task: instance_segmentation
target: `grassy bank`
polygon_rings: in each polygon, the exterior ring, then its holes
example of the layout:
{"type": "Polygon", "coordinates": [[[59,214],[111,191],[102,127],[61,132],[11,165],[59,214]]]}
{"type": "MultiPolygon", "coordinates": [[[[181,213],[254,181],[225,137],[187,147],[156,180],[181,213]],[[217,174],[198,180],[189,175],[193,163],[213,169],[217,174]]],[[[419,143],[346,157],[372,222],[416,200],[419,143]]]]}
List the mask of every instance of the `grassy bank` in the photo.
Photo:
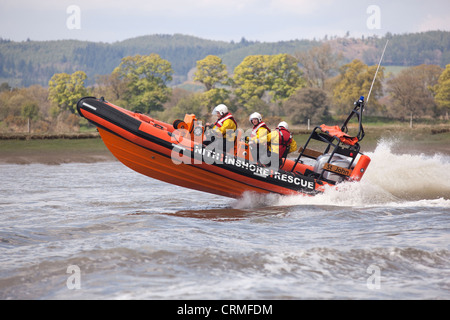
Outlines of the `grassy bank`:
{"type": "Polygon", "coordinates": [[[11,163],[26,164],[33,163],[56,164],[74,162],[90,163],[91,162],[113,160],[112,156],[100,138],[93,138],[91,139],[50,139],[40,140],[36,139],[24,140],[0,140],[0,163],[11,163]]]}
{"type": "MultiPolygon", "coordinates": [[[[56,164],[72,162],[79,162],[86,163],[100,161],[109,161],[115,159],[108,150],[100,138],[81,136],[77,138],[73,136],[62,139],[57,136],[40,138],[34,137],[0,140],[0,163],[13,163],[24,164],[35,163],[56,164]]],[[[391,150],[396,153],[422,153],[431,154],[441,153],[450,155],[450,125],[442,125],[438,126],[422,125],[413,128],[403,125],[369,125],[365,126],[366,135],[361,144],[361,149],[364,153],[373,151],[381,140],[395,141],[391,150]]],[[[299,147],[304,144],[309,136],[306,129],[296,129],[294,137],[299,147]]]]}
{"type": "Polygon", "coordinates": [[[86,139],[99,138],[100,136],[98,132],[89,132],[85,133],[58,133],[60,134],[54,133],[50,134],[46,133],[42,134],[38,134],[32,133],[33,134],[23,133],[0,133],[0,140],[47,140],[66,139],[71,140],[86,139]]]}
{"type": "MultiPolygon", "coordinates": [[[[409,126],[401,125],[383,125],[376,124],[364,126],[365,132],[365,136],[361,143],[361,151],[368,152],[374,151],[380,141],[384,140],[393,142],[392,151],[398,153],[428,153],[433,154],[437,153],[450,154],[450,125],[441,125],[437,126],[425,125],[419,125],[411,129],[409,126]]],[[[294,137],[298,144],[303,144],[310,135],[303,133],[294,135],[294,137]]]]}

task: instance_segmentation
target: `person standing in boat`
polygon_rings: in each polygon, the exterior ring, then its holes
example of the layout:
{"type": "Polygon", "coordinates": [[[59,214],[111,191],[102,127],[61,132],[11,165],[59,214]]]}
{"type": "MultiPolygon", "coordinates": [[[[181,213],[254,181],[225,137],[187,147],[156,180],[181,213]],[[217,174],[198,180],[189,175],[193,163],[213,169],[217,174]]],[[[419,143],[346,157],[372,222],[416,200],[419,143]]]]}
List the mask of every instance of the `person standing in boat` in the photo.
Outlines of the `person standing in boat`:
{"type": "Polygon", "coordinates": [[[269,135],[271,131],[267,125],[262,121],[262,116],[258,112],[254,112],[249,116],[249,120],[253,127],[249,139],[249,145],[252,153],[253,159],[260,163],[267,164],[271,161],[268,160],[268,154],[270,151],[270,135],[269,135]]]}
{"type": "MultiPolygon", "coordinates": [[[[212,139],[212,137],[221,137],[223,141],[223,151],[230,151],[231,147],[235,148],[234,147],[235,143],[235,139],[237,127],[237,123],[233,116],[229,111],[227,106],[224,104],[218,104],[213,110],[211,115],[219,117],[213,126],[212,125],[211,132],[212,135],[211,140],[209,141],[205,141],[207,146],[216,139],[212,139]]],[[[211,126],[208,122],[205,126],[209,127],[211,126]]]]}
{"type": "Polygon", "coordinates": [[[271,152],[277,154],[279,159],[279,165],[281,166],[283,163],[283,159],[285,159],[289,153],[293,152],[297,150],[297,144],[288,128],[288,124],[284,121],[280,122],[275,130],[271,131],[269,140],[271,141],[270,148],[271,152]]]}

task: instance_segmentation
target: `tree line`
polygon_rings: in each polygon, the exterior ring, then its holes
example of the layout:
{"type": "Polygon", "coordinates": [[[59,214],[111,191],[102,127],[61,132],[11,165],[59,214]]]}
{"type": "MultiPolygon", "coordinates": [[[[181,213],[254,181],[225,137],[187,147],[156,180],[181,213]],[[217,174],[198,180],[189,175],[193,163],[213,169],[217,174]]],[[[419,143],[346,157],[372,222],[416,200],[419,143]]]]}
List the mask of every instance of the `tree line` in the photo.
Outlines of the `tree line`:
{"type": "MultiPolygon", "coordinates": [[[[205,88],[199,93],[169,86],[174,73],[171,63],[157,54],[128,56],[121,59],[120,63],[110,74],[96,77],[93,85],[87,86],[87,75],[83,70],[70,73],[54,73],[46,88],[36,84],[27,88],[11,88],[6,82],[0,85],[0,131],[24,131],[45,132],[78,131],[84,120],[76,115],[76,103],[81,97],[89,95],[104,97],[110,102],[137,112],[147,113],[156,118],[169,122],[182,117],[187,113],[194,113],[199,117],[206,120],[210,117],[212,108],[219,103],[225,103],[245,127],[249,125],[246,120],[251,112],[259,111],[272,125],[283,118],[293,125],[304,125],[308,120],[317,125],[344,117],[351,110],[353,102],[369,92],[377,66],[369,66],[357,58],[345,64],[341,54],[334,51],[328,43],[305,52],[298,52],[294,54],[248,55],[230,72],[219,56],[209,55],[196,62],[194,80],[205,88]]],[[[450,106],[450,64],[444,69],[437,65],[420,65],[404,69],[396,75],[388,74],[382,66],[374,83],[369,104],[366,109],[368,115],[402,120],[412,118],[447,119],[450,106]]]]}
{"type": "Polygon", "coordinates": [[[423,64],[435,64],[443,67],[450,62],[450,31],[431,31],[427,32],[398,35],[387,34],[382,37],[343,38],[329,37],[319,40],[298,40],[271,42],[248,41],[244,38],[237,42],[214,41],[179,34],[171,35],[149,35],[112,43],[92,42],[71,40],[49,41],[29,41],[17,42],[0,39],[0,82],[6,82],[15,87],[37,84],[47,86],[49,79],[56,73],[72,73],[82,69],[88,76],[88,85],[92,85],[96,75],[110,74],[125,56],[144,55],[156,53],[170,62],[174,71],[171,86],[186,81],[188,74],[198,61],[208,55],[215,55],[221,57],[225,65],[232,71],[246,56],[259,54],[270,55],[285,53],[293,55],[297,52],[306,51],[326,43],[330,44],[335,50],[342,52],[346,63],[357,58],[369,65],[376,64],[387,38],[390,39],[390,45],[385,57],[385,66],[411,66],[423,64]]]}

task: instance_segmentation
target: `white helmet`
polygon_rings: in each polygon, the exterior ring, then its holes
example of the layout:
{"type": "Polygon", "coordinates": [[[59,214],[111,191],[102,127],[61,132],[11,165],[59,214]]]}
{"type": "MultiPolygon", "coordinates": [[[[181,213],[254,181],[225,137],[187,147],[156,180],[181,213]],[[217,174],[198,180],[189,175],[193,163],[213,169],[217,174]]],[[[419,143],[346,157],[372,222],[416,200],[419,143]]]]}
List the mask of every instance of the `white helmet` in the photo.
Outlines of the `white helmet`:
{"type": "Polygon", "coordinates": [[[289,130],[288,125],[285,121],[283,121],[279,123],[278,126],[279,127],[283,127],[287,130],[289,130]]]}
{"type": "Polygon", "coordinates": [[[259,123],[260,122],[262,121],[262,117],[261,114],[260,114],[256,112],[252,113],[249,117],[250,124],[251,122],[252,124],[252,119],[258,119],[259,123]]]}
{"type": "Polygon", "coordinates": [[[228,109],[226,105],[224,104],[219,104],[213,109],[212,114],[213,115],[215,115],[217,113],[222,116],[228,113],[228,109]]]}

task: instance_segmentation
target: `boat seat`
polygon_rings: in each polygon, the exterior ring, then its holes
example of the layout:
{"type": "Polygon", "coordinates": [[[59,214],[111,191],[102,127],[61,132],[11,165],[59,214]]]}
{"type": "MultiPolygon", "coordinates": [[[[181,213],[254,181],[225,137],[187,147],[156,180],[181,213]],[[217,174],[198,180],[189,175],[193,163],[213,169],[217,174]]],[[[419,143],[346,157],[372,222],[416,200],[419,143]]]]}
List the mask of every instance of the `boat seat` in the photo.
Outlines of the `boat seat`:
{"type": "Polygon", "coordinates": [[[338,139],[343,143],[347,145],[354,146],[359,141],[358,137],[352,137],[345,133],[337,126],[331,126],[321,125],[320,127],[321,131],[326,133],[329,135],[338,139]]]}

